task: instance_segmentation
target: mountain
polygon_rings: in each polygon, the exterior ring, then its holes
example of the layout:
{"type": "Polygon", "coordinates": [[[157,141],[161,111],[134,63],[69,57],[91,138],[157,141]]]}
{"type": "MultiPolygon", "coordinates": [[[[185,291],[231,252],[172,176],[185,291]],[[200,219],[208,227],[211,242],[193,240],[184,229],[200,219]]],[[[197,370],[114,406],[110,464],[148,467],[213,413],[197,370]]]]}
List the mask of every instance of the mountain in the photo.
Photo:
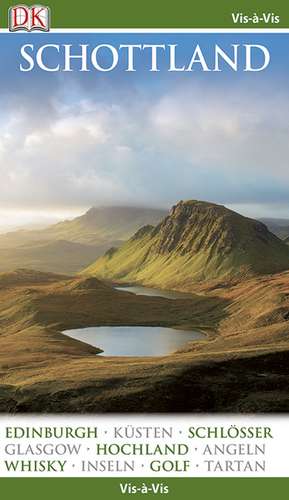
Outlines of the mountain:
{"type": "Polygon", "coordinates": [[[179,203],[172,208],[169,214],[155,227],[148,225],[142,228],[127,242],[118,249],[113,248],[84,271],[84,273],[102,278],[130,282],[137,282],[157,287],[187,289],[191,283],[216,279],[226,280],[235,277],[241,278],[259,274],[275,273],[289,268],[289,247],[271,233],[263,223],[242,216],[220,205],[193,200],[179,203]]]}
{"type": "Polygon", "coordinates": [[[280,239],[284,239],[288,237],[289,237],[289,219],[269,218],[263,218],[259,220],[264,223],[272,233],[279,237],[280,239]]]}
{"type": "Polygon", "coordinates": [[[49,230],[50,234],[56,239],[65,239],[69,241],[76,241],[80,243],[99,245],[102,242],[114,241],[118,242],[126,240],[138,229],[144,225],[158,223],[168,212],[158,209],[139,207],[115,207],[94,207],[87,211],[85,214],[70,221],[65,221],[52,226],[49,230]]]}
{"type": "Polygon", "coordinates": [[[167,212],[163,210],[137,207],[93,207],[83,215],[71,220],[63,221],[40,230],[20,230],[0,235],[0,271],[9,271],[21,267],[43,271],[66,273],[75,273],[86,267],[113,245],[118,246],[133,235],[135,231],[145,224],[157,224],[167,212]]]}

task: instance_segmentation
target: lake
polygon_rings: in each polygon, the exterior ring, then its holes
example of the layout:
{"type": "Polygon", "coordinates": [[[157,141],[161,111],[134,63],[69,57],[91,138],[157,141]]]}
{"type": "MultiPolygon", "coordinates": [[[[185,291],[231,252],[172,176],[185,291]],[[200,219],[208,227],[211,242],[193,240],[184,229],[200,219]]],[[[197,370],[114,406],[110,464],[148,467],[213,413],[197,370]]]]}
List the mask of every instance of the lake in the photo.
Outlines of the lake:
{"type": "Polygon", "coordinates": [[[197,331],[179,330],[171,328],[152,326],[103,326],[99,327],[93,327],[69,330],[62,332],[71,338],[78,340],[103,350],[103,355],[108,356],[159,356],[171,354],[183,346],[189,341],[204,338],[203,334],[197,331]]]}
{"type": "Polygon", "coordinates": [[[136,295],[153,296],[166,298],[175,300],[178,299],[190,299],[191,295],[189,294],[175,291],[165,290],[140,286],[135,286],[131,285],[133,286],[116,286],[114,287],[116,290],[130,292],[135,294],[136,295]]]}

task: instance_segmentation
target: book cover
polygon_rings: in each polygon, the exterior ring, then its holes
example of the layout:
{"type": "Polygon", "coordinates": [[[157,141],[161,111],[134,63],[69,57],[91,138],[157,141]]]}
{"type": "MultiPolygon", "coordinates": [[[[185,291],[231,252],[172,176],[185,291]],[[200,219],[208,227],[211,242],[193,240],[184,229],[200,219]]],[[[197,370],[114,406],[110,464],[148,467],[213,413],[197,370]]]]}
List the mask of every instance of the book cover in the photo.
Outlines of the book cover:
{"type": "Polygon", "coordinates": [[[33,498],[41,495],[98,496],[113,498],[192,498],[193,494],[229,498],[234,494],[283,495],[288,483],[289,467],[286,459],[289,403],[289,205],[288,201],[289,11],[283,4],[258,1],[204,6],[182,0],[172,7],[166,2],[137,5],[130,1],[109,4],[52,2],[46,4],[1,2],[0,11],[0,368],[0,485],[5,494],[33,498]]]}

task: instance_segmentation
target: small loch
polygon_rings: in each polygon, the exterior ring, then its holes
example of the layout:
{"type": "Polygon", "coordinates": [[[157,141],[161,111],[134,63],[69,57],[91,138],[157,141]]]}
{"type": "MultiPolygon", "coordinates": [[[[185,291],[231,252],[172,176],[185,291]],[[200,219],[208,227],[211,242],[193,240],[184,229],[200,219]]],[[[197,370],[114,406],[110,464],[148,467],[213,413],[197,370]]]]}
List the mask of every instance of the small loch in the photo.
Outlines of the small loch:
{"type": "Polygon", "coordinates": [[[110,356],[159,356],[168,355],[178,350],[190,341],[204,338],[203,334],[199,332],[191,330],[184,330],[155,326],[100,326],[69,330],[62,332],[71,338],[78,340],[98,348],[103,349],[101,355],[110,356]]]}
{"type": "Polygon", "coordinates": [[[117,290],[129,292],[138,295],[157,297],[161,297],[174,300],[181,299],[190,299],[191,295],[188,293],[179,292],[171,290],[165,290],[147,287],[135,285],[119,286],[121,285],[113,287],[117,290]]]}

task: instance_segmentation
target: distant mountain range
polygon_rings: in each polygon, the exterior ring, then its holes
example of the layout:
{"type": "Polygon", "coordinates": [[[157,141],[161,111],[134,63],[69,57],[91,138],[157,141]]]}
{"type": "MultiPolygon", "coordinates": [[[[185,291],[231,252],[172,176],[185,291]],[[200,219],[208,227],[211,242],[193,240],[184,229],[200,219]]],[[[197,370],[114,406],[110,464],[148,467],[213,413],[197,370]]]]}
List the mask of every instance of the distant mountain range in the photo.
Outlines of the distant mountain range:
{"type": "Polygon", "coordinates": [[[169,214],[157,226],[147,225],[138,230],[131,238],[118,249],[112,248],[84,271],[84,273],[106,279],[140,283],[156,287],[186,289],[194,282],[218,279],[244,278],[260,274],[268,274],[282,271],[289,268],[289,247],[272,233],[268,229],[262,222],[244,217],[220,205],[193,200],[179,203],[172,208],[169,214]]]}
{"type": "Polygon", "coordinates": [[[272,233],[273,233],[281,239],[288,239],[289,237],[289,219],[267,218],[263,218],[259,220],[264,223],[272,233]]]}
{"type": "Polygon", "coordinates": [[[83,215],[71,220],[60,222],[44,229],[30,230],[19,230],[0,235],[0,271],[9,271],[21,267],[43,271],[67,273],[76,273],[93,262],[98,256],[103,254],[109,247],[120,245],[142,226],[148,224],[156,224],[167,214],[164,210],[137,207],[119,207],[93,207],[83,215]]]}

